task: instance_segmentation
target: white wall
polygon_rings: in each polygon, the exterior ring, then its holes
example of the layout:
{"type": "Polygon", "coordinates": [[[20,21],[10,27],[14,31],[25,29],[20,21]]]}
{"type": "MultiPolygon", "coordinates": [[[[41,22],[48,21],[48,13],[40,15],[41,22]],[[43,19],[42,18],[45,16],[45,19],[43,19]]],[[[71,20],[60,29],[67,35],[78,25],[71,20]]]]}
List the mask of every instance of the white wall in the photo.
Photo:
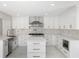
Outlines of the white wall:
{"type": "Polygon", "coordinates": [[[76,7],[75,6],[68,8],[68,9],[58,16],[58,26],[61,26],[59,27],[64,28],[64,25],[66,29],[69,29],[70,27],[70,25],[72,25],[72,29],[75,29],[76,27],[76,15],[77,17],[76,12],[76,7]]]}
{"type": "Polygon", "coordinates": [[[29,27],[29,16],[25,16],[27,17],[13,17],[12,20],[12,24],[14,25],[12,25],[14,29],[28,29],[29,27]]]}

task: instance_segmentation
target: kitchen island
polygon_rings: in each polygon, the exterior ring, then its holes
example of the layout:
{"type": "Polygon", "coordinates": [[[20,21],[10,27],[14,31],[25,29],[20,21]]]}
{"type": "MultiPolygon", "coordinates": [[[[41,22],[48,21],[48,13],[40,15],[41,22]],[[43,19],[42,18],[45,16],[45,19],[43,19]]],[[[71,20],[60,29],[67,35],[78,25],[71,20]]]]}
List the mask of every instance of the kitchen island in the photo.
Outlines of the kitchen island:
{"type": "Polygon", "coordinates": [[[45,40],[44,36],[33,35],[28,37],[30,38],[27,40],[27,58],[45,58],[46,56],[46,38],[45,40]]]}

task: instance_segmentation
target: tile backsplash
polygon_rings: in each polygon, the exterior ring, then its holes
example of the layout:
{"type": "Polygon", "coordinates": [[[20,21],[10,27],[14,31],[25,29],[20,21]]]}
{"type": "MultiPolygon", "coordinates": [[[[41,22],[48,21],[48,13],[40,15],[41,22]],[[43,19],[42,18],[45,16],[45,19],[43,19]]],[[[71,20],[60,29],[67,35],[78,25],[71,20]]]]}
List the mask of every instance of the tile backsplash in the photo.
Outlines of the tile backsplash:
{"type": "MultiPolygon", "coordinates": [[[[56,35],[60,34],[58,35],[63,35],[70,36],[79,37],[79,30],[71,29],[44,29],[44,34],[54,35],[52,34],[56,35]]],[[[15,29],[16,33],[16,35],[28,35],[29,31],[29,29],[15,29]]]]}

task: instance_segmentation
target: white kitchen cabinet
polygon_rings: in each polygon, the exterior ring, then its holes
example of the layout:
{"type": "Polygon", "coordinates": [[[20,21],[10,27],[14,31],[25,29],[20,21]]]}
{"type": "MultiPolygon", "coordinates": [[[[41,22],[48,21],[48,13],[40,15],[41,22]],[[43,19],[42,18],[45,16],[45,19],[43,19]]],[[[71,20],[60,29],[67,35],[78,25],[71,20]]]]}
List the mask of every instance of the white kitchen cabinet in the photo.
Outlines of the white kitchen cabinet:
{"type": "Polygon", "coordinates": [[[46,40],[47,44],[46,42],[47,46],[56,46],[56,35],[47,33],[45,35],[46,40]]]}
{"type": "Polygon", "coordinates": [[[56,35],[53,34],[52,37],[52,41],[51,39],[52,43],[52,46],[56,46],[56,35]]]}
{"type": "Polygon", "coordinates": [[[62,36],[61,35],[57,35],[56,40],[57,41],[56,44],[57,48],[60,49],[61,49],[62,45],[62,36]]]}
{"type": "Polygon", "coordinates": [[[2,35],[2,19],[0,19],[0,35],[2,35]]]}
{"type": "Polygon", "coordinates": [[[67,57],[72,58],[79,58],[79,39],[77,38],[64,37],[63,36],[63,40],[65,40],[69,42],[68,46],[69,50],[68,50],[62,46],[63,48],[63,52],[67,57]]]}
{"type": "Polygon", "coordinates": [[[2,12],[0,12],[0,36],[6,36],[7,34],[7,30],[10,29],[11,29],[11,24],[12,26],[11,21],[11,16],[6,14],[2,12]]]}
{"type": "Polygon", "coordinates": [[[20,17],[12,17],[12,28],[17,29],[29,29],[29,16],[22,17],[18,16],[20,17]]]}
{"type": "Polygon", "coordinates": [[[47,29],[58,29],[59,24],[58,26],[58,20],[59,20],[58,16],[53,16],[55,17],[51,16],[44,16],[44,28],[47,29]],[[49,20],[50,20],[50,21],[49,22],[49,20]]]}
{"type": "Polygon", "coordinates": [[[67,49],[66,51],[63,47],[63,39],[64,39],[62,35],[57,35],[57,42],[56,46],[58,49],[59,50],[67,57],[68,57],[69,53],[68,54],[67,49]]]}
{"type": "Polygon", "coordinates": [[[3,40],[0,40],[0,58],[1,58],[5,57],[3,55],[3,40]]]}
{"type": "Polygon", "coordinates": [[[27,46],[27,43],[28,35],[21,34],[23,35],[18,35],[17,40],[18,38],[18,46],[27,46]]]}
{"type": "Polygon", "coordinates": [[[47,46],[51,46],[53,44],[52,41],[53,43],[52,39],[52,35],[47,33],[45,34],[46,42],[47,46]]]}
{"type": "Polygon", "coordinates": [[[27,57],[30,58],[45,58],[46,56],[46,40],[44,38],[40,37],[30,37],[27,41],[27,57]]]}
{"type": "Polygon", "coordinates": [[[8,29],[11,29],[11,23],[10,25],[11,21],[10,20],[6,20],[1,18],[0,21],[0,35],[2,36],[6,36],[7,34],[8,29]]]}
{"type": "Polygon", "coordinates": [[[8,54],[8,40],[7,39],[5,40],[0,40],[0,58],[6,57],[8,54]]]}
{"type": "Polygon", "coordinates": [[[4,40],[3,45],[3,54],[5,58],[8,54],[8,40],[6,40],[8,39],[4,40]]]}
{"type": "Polygon", "coordinates": [[[79,58],[79,39],[70,37],[65,36],[61,35],[59,35],[59,37],[57,39],[57,45],[56,46],[66,57],[71,58],[79,58]],[[69,46],[67,48],[63,46],[64,44],[64,40],[68,41],[68,45],[65,46],[69,46]]]}
{"type": "Polygon", "coordinates": [[[79,9],[79,8],[76,7],[78,6],[74,6],[72,7],[71,7],[63,12],[63,13],[58,16],[58,25],[63,29],[76,29],[77,25],[78,25],[79,28],[79,21],[78,23],[79,19],[79,11],[78,13],[79,9]],[[77,10],[78,10],[78,11],[77,12],[77,10]],[[78,20],[78,21],[77,22],[77,20],[78,20]]]}

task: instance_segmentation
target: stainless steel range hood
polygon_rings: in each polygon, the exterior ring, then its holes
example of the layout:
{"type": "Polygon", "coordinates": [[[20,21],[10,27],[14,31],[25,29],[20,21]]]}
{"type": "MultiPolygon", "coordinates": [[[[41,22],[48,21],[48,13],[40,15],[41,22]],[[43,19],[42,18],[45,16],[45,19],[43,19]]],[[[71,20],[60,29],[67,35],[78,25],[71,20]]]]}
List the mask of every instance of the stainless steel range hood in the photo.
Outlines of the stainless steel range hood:
{"type": "Polygon", "coordinates": [[[43,24],[41,22],[37,21],[33,21],[33,22],[29,24],[43,24]]]}

